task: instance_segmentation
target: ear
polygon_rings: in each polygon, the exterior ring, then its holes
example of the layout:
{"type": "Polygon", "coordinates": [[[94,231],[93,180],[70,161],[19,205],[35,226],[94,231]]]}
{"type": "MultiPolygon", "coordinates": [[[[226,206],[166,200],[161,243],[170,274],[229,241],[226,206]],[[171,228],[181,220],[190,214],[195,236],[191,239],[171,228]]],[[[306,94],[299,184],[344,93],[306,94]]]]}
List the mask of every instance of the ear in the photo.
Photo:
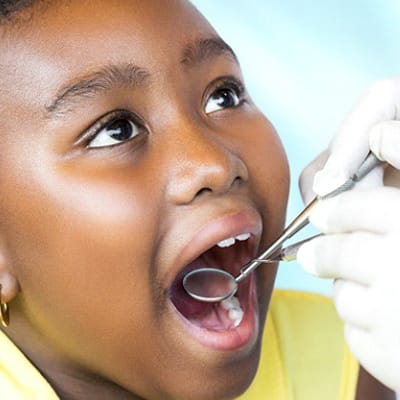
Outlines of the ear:
{"type": "Polygon", "coordinates": [[[14,299],[17,295],[20,289],[18,281],[9,259],[6,254],[3,247],[0,241],[0,283],[2,288],[1,293],[2,302],[9,302],[14,299]]]}

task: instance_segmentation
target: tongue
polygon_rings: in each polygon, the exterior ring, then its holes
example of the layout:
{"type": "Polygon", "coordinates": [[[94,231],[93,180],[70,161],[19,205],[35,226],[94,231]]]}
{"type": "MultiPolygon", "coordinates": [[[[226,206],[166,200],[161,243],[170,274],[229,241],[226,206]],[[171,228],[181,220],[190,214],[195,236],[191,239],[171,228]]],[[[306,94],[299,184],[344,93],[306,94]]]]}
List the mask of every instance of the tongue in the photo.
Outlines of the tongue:
{"type": "Polygon", "coordinates": [[[223,310],[219,303],[208,305],[208,310],[200,314],[195,314],[189,317],[187,317],[193,324],[209,330],[223,330],[234,329],[234,323],[229,317],[227,311],[223,310]]]}

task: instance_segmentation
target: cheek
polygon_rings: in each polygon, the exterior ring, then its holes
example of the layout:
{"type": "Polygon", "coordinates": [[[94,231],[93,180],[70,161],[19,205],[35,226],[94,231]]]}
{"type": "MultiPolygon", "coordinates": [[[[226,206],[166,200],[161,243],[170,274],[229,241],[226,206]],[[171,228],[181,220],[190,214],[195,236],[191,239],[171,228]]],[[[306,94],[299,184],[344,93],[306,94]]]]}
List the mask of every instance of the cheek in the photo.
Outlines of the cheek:
{"type": "MultiPolygon", "coordinates": [[[[275,130],[268,120],[261,116],[253,126],[242,145],[242,156],[245,160],[249,171],[250,183],[253,192],[259,209],[262,210],[263,224],[263,235],[260,247],[261,251],[265,250],[279,235],[284,227],[289,188],[289,169],[287,159],[283,147],[275,130]]],[[[268,305],[268,299],[266,295],[272,293],[276,271],[276,267],[271,265],[262,267],[257,270],[260,299],[259,300],[261,315],[265,315],[268,305]]]]}
{"type": "Polygon", "coordinates": [[[266,240],[269,241],[276,238],[280,231],[283,227],[287,203],[289,187],[289,169],[287,159],[281,142],[274,128],[264,116],[259,115],[258,118],[254,118],[251,127],[247,126],[245,138],[239,147],[240,148],[241,156],[245,161],[249,171],[250,183],[251,188],[255,195],[258,205],[263,212],[264,218],[264,229],[267,236],[266,240]]]}
{"type": "Polygon", "coordinates": [[[56,175],[46,175],[30,176],[30,181],[12,206],[14,210],[9,214],[7,226],[12,256],[29,312],[43,331],[64,330],[74,336],[82,334],[74,330],[85,324],[89,337],[93,329],[106,332],[113,325],[115,330],[135,327],[137,319],[146,325],[146,316],[150,320],[153,311],[149,300],[151,288],[149,282],[152,271],[153,246],[157,223],[157,196],[131,174],[130,178],[114,173],[108,179],[105,173],[91,174],[58,169],[56,175]],[[105,319],[104,312],[107,312],[107,327],[102,323],[105,319]],[[35,191],[28,190],[31,184],[35,191]]]}

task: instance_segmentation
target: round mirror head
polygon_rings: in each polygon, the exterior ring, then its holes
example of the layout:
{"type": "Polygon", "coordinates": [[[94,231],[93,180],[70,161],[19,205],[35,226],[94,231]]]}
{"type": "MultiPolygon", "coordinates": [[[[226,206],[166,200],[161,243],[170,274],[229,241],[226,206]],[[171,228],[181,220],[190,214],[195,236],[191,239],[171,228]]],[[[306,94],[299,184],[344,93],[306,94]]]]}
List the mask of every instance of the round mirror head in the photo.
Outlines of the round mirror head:
{"type": "Polygon", "coordinates": [[[183,286],[187,293],[194,299],[205,302],[220,302],[234,295],[237,290],[237,284],[234,277],[229,273],[223,270],[211,268],[203,268],[192,271],[185,276],[183,280],[183,286]]]}

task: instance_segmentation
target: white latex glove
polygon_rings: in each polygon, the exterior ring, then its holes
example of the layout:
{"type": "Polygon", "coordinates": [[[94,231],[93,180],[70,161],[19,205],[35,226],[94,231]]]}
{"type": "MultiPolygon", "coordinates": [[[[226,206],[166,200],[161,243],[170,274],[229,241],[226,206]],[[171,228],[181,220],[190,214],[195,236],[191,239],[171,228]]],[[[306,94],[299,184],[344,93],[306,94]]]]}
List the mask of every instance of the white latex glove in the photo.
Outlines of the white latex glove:
{"type": "Polygon", "coordinates": [[[345,336],[350,349],[366,370],[387,386],[400,392],[400,262],[397,257],[400,240],[400,189],[384,187],[370,189],[356,190],[325,201],[312,212],[311,222],[319,229],[328,235],[317,238],[301,247],[298,254],[298,261],[306,271],[323,278],[334,278],[333,299],[338,313],[345,323],[345,336]]]}
{"type": "MultiPolygon", "coordinates": [[[[370,149],[381,159],[389,162],[396,168],[400,168],[400,141],[396,139],[400,132],[400,108],[400,77],[389,80],[381,81],[372,86],[365,96],[349,115],[344,122],[341,128],[330,145],[329,157],[323,169],[315,175],[313,187],[315,193],[323,195],[334,189],[344,182],[357,168],[365,158],[370,149]]],[[[373,179],[373,173],[366,181],[373,179]]]]}
{"type": "MultiPolygon", "coordinates": [[[[316,207],[310,218],[311,222],[326,235],[303,245],[298,254],[298,260],[305,270],[320,277],[335,279],[333,297],[338,313],[345,323],[345,335],[348,345],[363,367],[384,384],[396,391],[400,391],[400,262],[397,258],[397,250],[400,245],[400,189],[382,186],[382,169],[378,169],[366,179],[367,185],[325,201],[316,207]]],[[[338,135],[333,141],[325,168],[317,176],[314,182],[314,191],[321,195],[335,188],[350,176],[357,168],[371,148],[380,159],[387,161],[396,168],[400,168],[400,123],[394,120],[400,107],[400,80],[391,80],[375,85],[347,119],[338,135]]],[[[311,190],[305,193],[308,198],[312,197],[311,190]]]]}

